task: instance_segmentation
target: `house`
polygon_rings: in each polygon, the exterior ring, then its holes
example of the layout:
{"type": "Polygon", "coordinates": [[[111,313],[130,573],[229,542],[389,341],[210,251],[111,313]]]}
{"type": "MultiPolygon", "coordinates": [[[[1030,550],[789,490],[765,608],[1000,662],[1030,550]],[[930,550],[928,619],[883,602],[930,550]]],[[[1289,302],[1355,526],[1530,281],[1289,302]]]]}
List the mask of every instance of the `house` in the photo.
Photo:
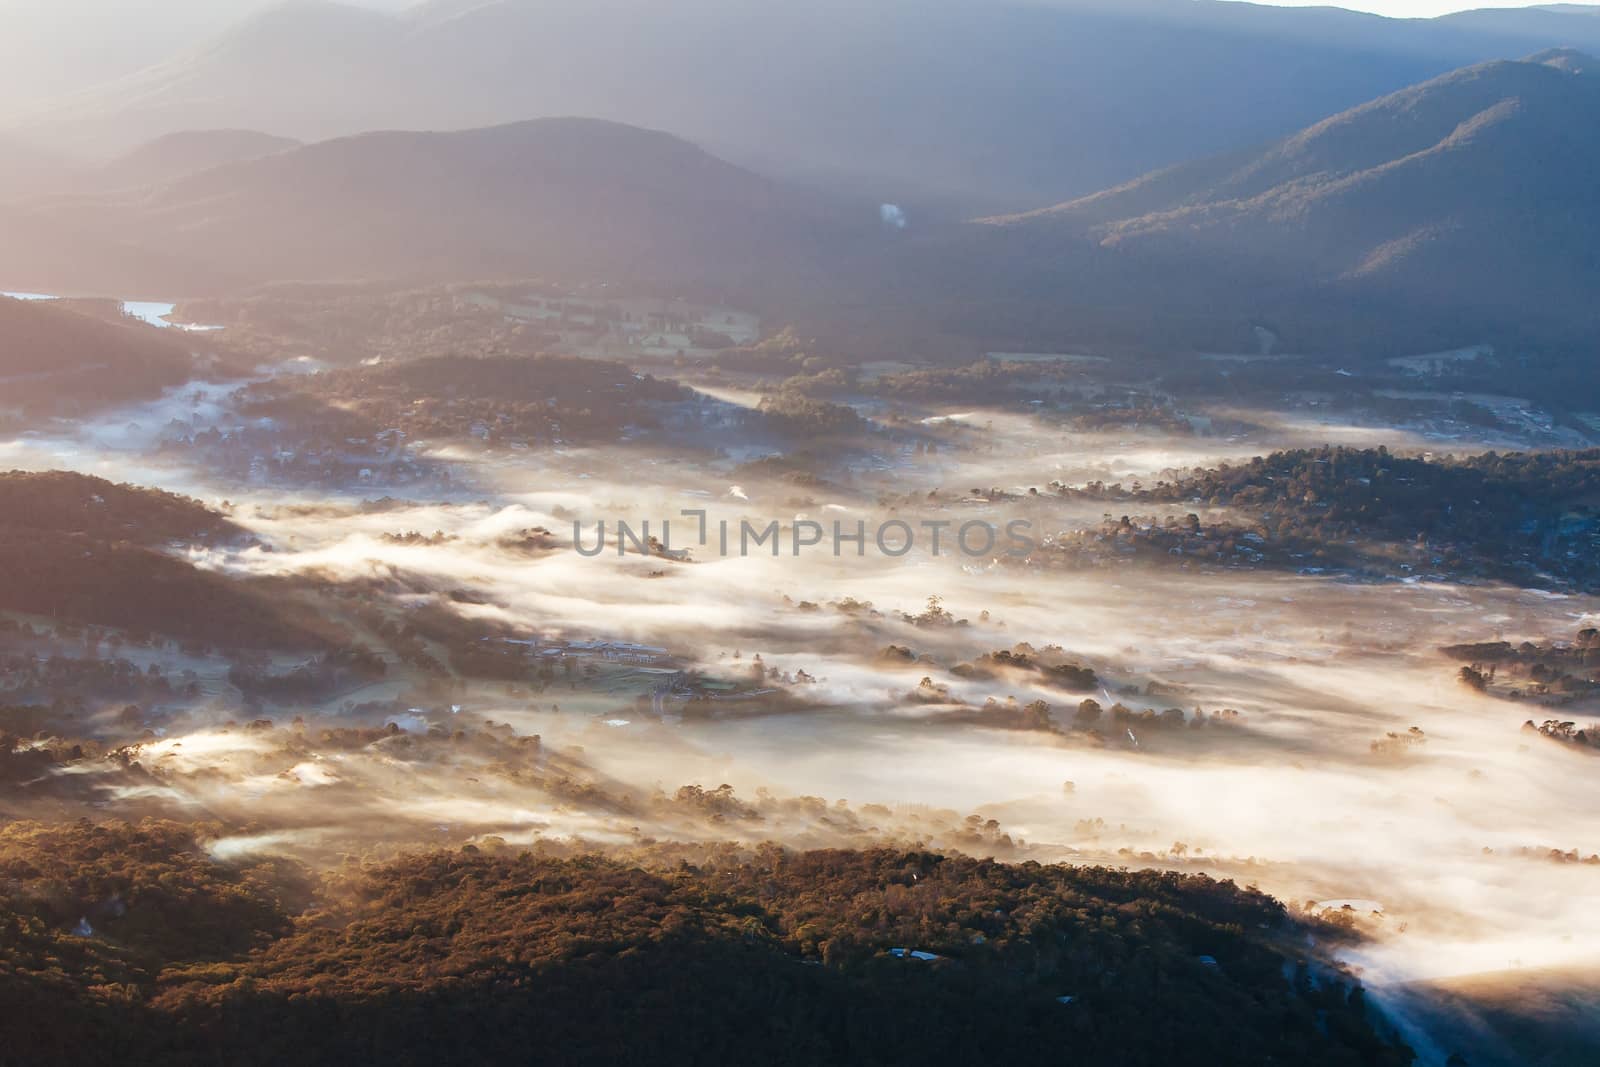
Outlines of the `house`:
{"type": "Polygon", "coordinates": [[[896,958],[909,959],[920,961],[933,961],[945,958],[939,955],[920,950],[911,950],[904,948],[891,948],[889,953],[896,958]]]}

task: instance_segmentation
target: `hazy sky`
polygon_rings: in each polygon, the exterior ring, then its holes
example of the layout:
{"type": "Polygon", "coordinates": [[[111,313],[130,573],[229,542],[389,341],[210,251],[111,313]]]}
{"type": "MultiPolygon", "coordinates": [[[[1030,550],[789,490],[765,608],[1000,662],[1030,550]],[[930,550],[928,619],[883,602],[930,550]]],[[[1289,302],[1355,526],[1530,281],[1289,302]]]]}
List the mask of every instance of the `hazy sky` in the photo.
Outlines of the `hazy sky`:
{"type": "MultiPolygon", "coordinates": [[[[50,98],[123,75],[201,44],[244,16],[286,0],[0,0],[0,103],[13,105],[50,98]]],[[[1421,17],[1470,8],[1530,6],[1517,0],[1345,0],[1335,5],[1326,0],[1256,0],[1285,6],[1339,6],[1394,16],[1421,17]]],[[[342,0],[362,7],[398,11],[414,4],[416,0],[342,0]]],[[[750,4],[771,3],[777,0],[749,0],[750,4]]]]}
{"type": "MultiPolygon", "coordinates": [[[[284,0],[0,0],[0,100],[13,105],[27,100],[47,98],[129,73],[201,44],[241,18],[284,0]]],[[[396,11],[412,5],[416,0],[343,0],[364,7],[396,11]]]]}

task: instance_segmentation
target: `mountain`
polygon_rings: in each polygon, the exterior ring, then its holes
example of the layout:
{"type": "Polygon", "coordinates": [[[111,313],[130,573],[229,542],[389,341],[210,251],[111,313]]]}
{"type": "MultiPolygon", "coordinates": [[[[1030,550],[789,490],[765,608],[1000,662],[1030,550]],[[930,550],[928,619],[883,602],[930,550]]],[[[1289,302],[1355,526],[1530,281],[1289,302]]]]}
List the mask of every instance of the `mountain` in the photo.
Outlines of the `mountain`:
{"type": "Polygon", "coordinates": [[[160,184],[225,164],[250,160],[300,147],[300,142],[249,130],[202,130],[169,134],[147,143],[109,163],[93,176],[92,183],[99,188],[134,188],[160,184]]]}
{"type": "Polygon", "coordinates": [[[886,201],[939,210],[1017,210],[1093,191],[1157,167],[1272,139],[1363,101],[1468,64],[1560,45],[1600,48],[1600,20],[1578,10],[1491,11],[1431,20],[1391,20],[1334,9],[1284,8],[1202,0],[823,0],[808,5],[754,0],[432,0],[398,13],[304,0],[251,15],[205,45],[132,75],[40,105],[17,108],[1,123],[86,151],[119,150],[180,129],[253,128],[313,141],[377,129],[455,129],[503,124],[541,116],[584,115],[675,132],[744,167],[886,201]]]}
{"type": "Polygon", "coordinates": [[[122,258],[76,257],[97,279],[76,286],[119,293],[118,286],[194,295],[278,280],[456,281],[475,278],[538,276],[688,287],[736,286],[749,279],[799,286],[862,242],[886,239],[876,203],[844,204],[789,189],[729,164],[669,134],[584,119],[549,119],[479,130],[445,133],[379,132],[329,141],[212,169],[150,190],[38,200],[14,211],[18,226],[33,226],[32,250],[18,254],[0,243],[0,274],[31,286],[37,247],[50,247],[52,230],[66,249],[99,240],[122,258]]]}
{"type": "Polygon", "coordinates": [[[1585,54],[1564,50],[1467,67],[1334,116],[1266,147],[1163,170],[1122,186],[1045,210],[993,219],[964,251],[971,273],[1036,301],[1150,308],[1152,318],[1170,315],[1233,322],[1242,338],[1252,320],[1292,330],[1296,347],[1338,347],[1365,330],[1431,335],[1444,323],[1462,345],[1511,331],[1565,341],[1590,336],[1600,321],[1592,295],[1600,280],[1600,214],[1589,177],[1600,164],[1600,146],[1591,133],[1600,122],[1600,64],[1585,54]]]}
{"type": "MultiPolygon", "coordinates": [[[[591,119],[546,119],[460,132],[384,132],[334,139],[202,171],[150,189],[46,198],[0,210],[0,282],[18,288],[193,297],[283,280],[433,282],[520,277],[711,293],[786,319],[816,318],[818,335],[910,323],[970,347],[1131,341],[1171,349],[1255,350],[1258,325],[1279,337],[1280,351],[1417,353],[1493,341],[1567,345],[1593,335],[1600,215],[1585,183],[1600,150],[1590,133],[1600,119],[1599,63],[1568,48],[1464,67],[1333,115],[1264,146],[1188,162],[1057,206],[961,226],[918,217],[902,231],[881,225],[876,201],[816,195],[764,178],[667,134],[591,119]]],[[[443,26],[481,15],[477,7],[458,14],[432,8],[443,26]]]]}
{"type": "Polygon", "coordinates": [[[19,137],[0,135],[0,158],[5,165],[0,171],[0,202],[15,202],[62,192],[89,192],[143,187],[164,183],[210,168],[269,155],[300,146],[298,141],[247,130],[188,130],[161,136],[101,165],[58,152],[19,137]]]}

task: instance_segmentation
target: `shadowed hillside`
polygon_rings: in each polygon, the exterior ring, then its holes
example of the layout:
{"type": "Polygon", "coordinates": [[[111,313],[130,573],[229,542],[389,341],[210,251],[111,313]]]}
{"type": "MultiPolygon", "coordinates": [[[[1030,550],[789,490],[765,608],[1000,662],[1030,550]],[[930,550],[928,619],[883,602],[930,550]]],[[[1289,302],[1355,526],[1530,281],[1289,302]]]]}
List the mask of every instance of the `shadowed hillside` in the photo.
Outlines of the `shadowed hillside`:
{"type": "MultiPolygon", "coordinates": [[[[1600,278],[1600,219],[1587,176],[1600,164],[1600,150],[1590,132],[1600,120],[1600,85],[1592,58],[1561,51],[1470,67],[1347,111],[1262,149],[1164,170],[1121,187],[1042,211],[992,220],[991,230],[967,246],[1009,298],[1058,301],[1053,322],[1067,330],[1076,308],[1086,321],[1117,319],[1117,307],[1147,307],[1146,330],[1164,320],[1187,332],[1189,344],[1250,346],[1249,325],[1262,322],[1283,336],[1283,351],[1324,351],[1361,346],[1378,338],[1403,352],[1443,348],[1521,332],[1555,341],[1587,337],[1598,323],[1591,294],[1600,278]]],[[[1124,332],[1137,333],[1140,323],[1128,315],[1124,332]]]]}

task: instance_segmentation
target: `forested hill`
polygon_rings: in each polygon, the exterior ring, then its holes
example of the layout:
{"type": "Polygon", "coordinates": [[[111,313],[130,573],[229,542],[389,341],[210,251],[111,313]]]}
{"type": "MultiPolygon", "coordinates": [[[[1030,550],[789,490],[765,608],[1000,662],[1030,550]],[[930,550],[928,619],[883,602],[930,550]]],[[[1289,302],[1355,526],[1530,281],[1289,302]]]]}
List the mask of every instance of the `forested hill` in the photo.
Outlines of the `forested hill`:
{"type": "Polygon", "coordinates": [[[175,540],[208,541],[243,535],[241,530],[221,515],[197,501],[165,491],[117,483],[71,471],[28,472],[14,471],[0,473],[0,529],[33,531],[54,536],[84,536],[99,540],[120,540],[149,545],[175,540]]]}
{"type": "Polygon", "coordinates": [[[120,323],[78,313],[49,301],[28,301],[0,298],[0,407],[37,413],[74,414],[151,397],[194,376],[194,361],[184,339],[132,321],[120,323]]]}
{"type": "Polygon", "coordinates": [[[1402,456],[1385,449],[1327,448],[1279,452],[1244,463],[1179,473],[1146,489],[1093,483],[1081,488],[1056,486],[1057,493],[1115,503],[1126,512],[1158,505],[1165,517],[1111,522],[1095,538],[1103,548],[1116,544],[1166,562],[1172,559],[1313,570],[1350,570],[1375,576],[1431,575],[1440,580],[1495,578],[1537,588],[1600,589],[1600,450],[1500,454],[1492,452],[1462,458],[1402,456]],[[1199,512],[1227,508],[1221,515],[1202,522],[1199,512]]]}
{"type": "Polygon", "coordinates": [[[191,130],[172,133],[152,140],[109,162],[84,183],[94,188],[134,188],[160,184],[213,168],[284,152],[300,146],[298,141],[248,130],[191,130]]]}
{"type": "Polygon", "coordinates": [[[1389,539],[1452,536],[1468,540],[1498,540],[1523,532],[1533,538],[1552,531],[1564,517],[1592,514],[1600,501],[1600,450],[1500,454],[1493,452],[1461,458],[1428,458],[1395,454],[1385,449],[1324,448],[1280,452],[1245,463],[1194,472],[1151,491],[1152,498],[1315,516],[1321,521],[1354,527],[1365,535],[1389,539]]]}
{"type": "Polygon", "coordinates": [[[25,473],[0,474],[0,610],[226,647],[266,649],[316,649],[324,646],[321,621],[277,589],[256,581],[199,568],[170,550],[171,546],[210,545],[242,539],[244,531],[196,502],[161,491],[121,485],[71,472],[25,473]]]}
{"type": "Polygon", "coordinates": [[[1201,876],[1026,865],[893,851],[790,853],[780,849],[664,851],[637,866],[591,855],[560,860],[507,850],[435,852],[330,877],[320,888],[286,863],[213,864],[182,825],[17,826],[0,830],[0,905],[16,918],[0,927],[0,993],[12,1008],[7,1054],[65,1062],[154,1061],[172,1064],[484,1064],[1016,1064],[1402,1066],[1410,1052],[1382,1043],[1365,1018],[1362,994],[1346,981],[1310,980],[1304,934],[1269,897],[1201,876]],[[70,934],[81,918],[94,928],[87,938],[70,934]]]}

